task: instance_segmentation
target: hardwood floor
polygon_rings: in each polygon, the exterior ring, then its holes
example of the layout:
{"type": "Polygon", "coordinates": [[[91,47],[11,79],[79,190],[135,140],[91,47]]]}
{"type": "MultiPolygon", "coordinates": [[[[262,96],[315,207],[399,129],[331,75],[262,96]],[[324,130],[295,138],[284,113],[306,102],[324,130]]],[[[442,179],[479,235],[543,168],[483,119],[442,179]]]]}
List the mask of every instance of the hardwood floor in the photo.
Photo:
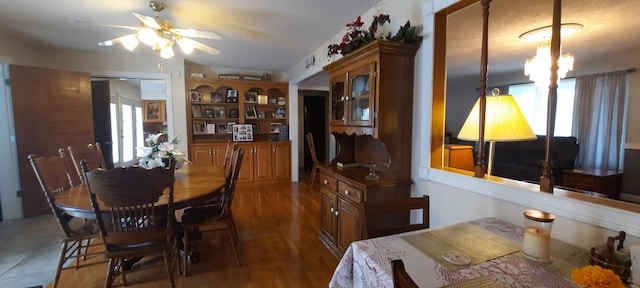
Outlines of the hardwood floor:
{"type": "MultiPolygon", "coordinates": [[[[230,243],[226,235],[204,234],[212,240],[200,245],[200,262],[191,265],[189,271],[190,275],[186,277],[175,274],[176,287],[326,287],[339,261],[318,240],[319,222],[319,191],[312,190],[305,179],[297,183],[288,183],[269,185],[257,185],[239,184],[234,198],[233,211],[239,234],[238,249],[242,266],[237,267],[230,243]]],[[[106,264],[97,264],[76,269],[69,269],[62,272],[58,287],[103,287],[106,271],[106,264]]],[[[168,283],[162,261],[153,261],[145,271],[127,273],[127,281],[131,282],[143,278],[156,278],[137,284],[129,283],[128,287],[167,287],[168,283]]],[[[86,260],[87,262],[102,261],[102,256],[86,260]]]]}

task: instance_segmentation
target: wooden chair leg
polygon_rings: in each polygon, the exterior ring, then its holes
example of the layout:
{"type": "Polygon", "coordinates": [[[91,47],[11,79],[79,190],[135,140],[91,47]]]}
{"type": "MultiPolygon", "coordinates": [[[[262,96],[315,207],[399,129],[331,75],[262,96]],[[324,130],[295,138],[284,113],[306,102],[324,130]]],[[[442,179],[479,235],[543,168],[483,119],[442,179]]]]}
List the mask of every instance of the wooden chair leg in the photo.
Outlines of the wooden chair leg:
{"type": "Polygon", "coordinates": [[[172,266],[173,266],[172,253],[169,251],[164,250],[166,251],[163,252],[165,265],[167,273],[167,274],[169,278],[170,287],[173,288],[175,287],[174,276],[173,277],[174,270],[172,266]]]}
{"type": "Polygon", "coordinates": [[[57,287],[57,283],[58,283],[63,265],[65,261],[64,261],[66,253],[67,253],[67,246],[68,242],[63,242],[59,259],[55,276],[53,286],[51,287],[55,288],[57,287]]]}
{"type": "Polygon", "coordinates": [[[183,244],[183,253],[182,262],[184,266],[183,268],[182,274],[183,276],[187,276],[188,272],[188,268],[189,264],[188,263],[188,259],[191,247],[189,236],[190,229],[189,229],[186,225],[184,229],[183,244]]]}
{"type": "Polygon", "coordinates": [[[229,220],[228,227],[228,231],[231,242],[235,255],[237,263],[237,266],[240,267],[241,265],[241,263],[239,257],[238,250],[237,252],[236,238],[231,227],[231,223],[229,220]]]}
{"type": "Polygon", "coordinates": [[[312,170],[310,180],[310,185],[313,187],[315,185],[315,181],[316,175],[318,171],[318,169],[316,165],[314,163],[312,170]]]}

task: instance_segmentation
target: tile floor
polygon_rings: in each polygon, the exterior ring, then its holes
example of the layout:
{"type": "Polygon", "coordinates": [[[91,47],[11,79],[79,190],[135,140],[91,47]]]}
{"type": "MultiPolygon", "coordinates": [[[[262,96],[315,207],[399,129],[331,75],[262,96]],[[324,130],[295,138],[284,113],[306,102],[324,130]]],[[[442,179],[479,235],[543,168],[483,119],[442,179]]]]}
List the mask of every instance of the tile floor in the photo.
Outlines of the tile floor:
{"type": "Polygon", "coordinates": [[[60,236],[60,229],[53,215],[44,215],[25,219],[9,220],[0,222],[0,267],[0,287],[7,288],[21,288],[39,286],[46,287],[53,279],[55,275],[55,270],[58,260],[61,244],[58,240],[60,236]]]}

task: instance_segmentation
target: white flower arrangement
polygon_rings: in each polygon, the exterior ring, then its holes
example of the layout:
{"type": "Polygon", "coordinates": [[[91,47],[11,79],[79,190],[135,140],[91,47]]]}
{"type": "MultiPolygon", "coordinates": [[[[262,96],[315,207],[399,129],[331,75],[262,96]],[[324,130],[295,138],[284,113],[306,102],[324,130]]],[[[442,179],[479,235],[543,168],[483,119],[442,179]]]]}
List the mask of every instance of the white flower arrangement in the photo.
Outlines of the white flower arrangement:
{"type": "Polygon", "coordinates": [[[185,153],[177,148],[178,141],[177,137],[170,142],[159,142],[159,139],[164,133],[157,133],[149,136],[145,141],[148,146],[136,148],[142,152],[142,156],[139,159],[138,166],[150,169],[158,167],[165,167],[168,163],[169,158],[174,158],[176,162],[176,167],[181,167],[183,163],[191,163],[187,158],[185,153]]]}

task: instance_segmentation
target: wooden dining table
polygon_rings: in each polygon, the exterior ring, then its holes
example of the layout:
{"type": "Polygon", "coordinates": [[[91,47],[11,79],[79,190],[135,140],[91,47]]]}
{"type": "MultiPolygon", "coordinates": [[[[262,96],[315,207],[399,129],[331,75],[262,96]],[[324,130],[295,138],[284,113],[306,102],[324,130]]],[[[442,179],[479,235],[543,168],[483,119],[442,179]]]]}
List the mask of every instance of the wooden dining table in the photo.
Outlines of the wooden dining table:
{"type": "MultiPolygon", "coordinates": [[[[174,186],[174,208],[177,209],[185,208],[204,201],[218,197],[220,189],[225,184],[224,167],[201,165],[187,164],[176,170],[174,175],[175,179],[174,186]]],[[[56,198],[56,205],[72,216],[87,219],[96,219],[86,185],[82,184],[73,187],[56,198]]],[[[160,206],[167,205],[168,199],[166,192],[155,205],[160,206]]],[[[100,206],[103,210],[105,214],[109,212],[105,205],[101,203],[100,206]]]]}

